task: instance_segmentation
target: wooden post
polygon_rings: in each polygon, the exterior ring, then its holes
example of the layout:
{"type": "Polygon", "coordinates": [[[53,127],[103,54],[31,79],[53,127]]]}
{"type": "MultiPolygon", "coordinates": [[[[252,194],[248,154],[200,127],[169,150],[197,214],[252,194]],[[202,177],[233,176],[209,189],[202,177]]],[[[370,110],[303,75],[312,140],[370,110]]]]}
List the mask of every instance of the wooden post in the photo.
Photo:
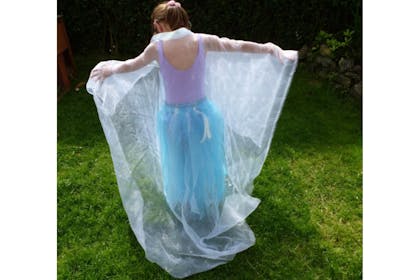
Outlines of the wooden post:
{"type": "Polygon", "coordinates": [[[62,85],[66,92],[70,89],[70,80],[69,76],[75,74],[75,66],[74,62],[71,48],[69,40],[66,31],[64,23],[62,16],[58,16],[57,20],[57,53],[58,75],[58,83],[62,85]]]}

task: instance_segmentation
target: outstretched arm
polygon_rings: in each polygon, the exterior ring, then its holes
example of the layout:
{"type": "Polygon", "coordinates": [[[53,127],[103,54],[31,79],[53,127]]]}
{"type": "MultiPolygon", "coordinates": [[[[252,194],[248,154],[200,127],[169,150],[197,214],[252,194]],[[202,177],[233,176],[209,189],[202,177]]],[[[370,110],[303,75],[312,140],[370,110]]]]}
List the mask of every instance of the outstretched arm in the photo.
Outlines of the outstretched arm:
{"type": "Polygon", "coordinates": [[[236,51],[240,52],[259,53],[265,53],[273,55],[277,57],[280,61],[289,60],[297,60],[297,53],[294,51],[285,51],[276,45],[272,43],[268,43],[262,44],[257,43],[248,41],[236,40],[225,38],[219,38],[218,36],[212,35],[202,34],[203,41],[208,51],[223,51],[232,52],[236,51]]]}
{"type": "Polygon", "coordinates": [[[95,67],[90,74],[90,78],[102,80],[113,74],[118,73],[122,73],[134,71],[140,68],[145,66],[150,63],[154,60],[157,60],[158,53],[157,52],[157,48],[155,44],[151,42],[140,55],[132,59],[127,60],[113,65],[105,65],[97,68],[95,67]]]}

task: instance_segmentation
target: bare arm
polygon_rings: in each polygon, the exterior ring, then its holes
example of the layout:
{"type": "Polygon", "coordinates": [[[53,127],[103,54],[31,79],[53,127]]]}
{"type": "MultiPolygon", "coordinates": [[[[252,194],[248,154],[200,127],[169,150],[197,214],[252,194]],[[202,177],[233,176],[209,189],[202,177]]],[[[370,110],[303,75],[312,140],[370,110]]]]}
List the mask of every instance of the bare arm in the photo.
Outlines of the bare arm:
{"type": "Polygon", "coordinates": [[[236,40],[225,38],[219,38],[218,36],[212,35],[202,34],[203,41],[208,51],[236,51],[256,53],[270,53],[270,48],[265,44],[261,44],[253,42],[248,41],[236,40]]]}
{"type": "Polygon", "coordinates": [[[156,45],[154,43],[150,43],[140,55],[132,59],[129,59],[123,62],[113,65],[106,65],[102,67],[98,68],[94,68],[91,73],[90,78],[102,80],[113,74],[118,73],[122,73],[134,71],[147,65],[153,61],[157,59],[158,54],[156,45]]]}
{"type": "Polygon", "coordinates": [[[224,51],[231,52],[235,51],[253,53],[265,53],[273,55],[277,57],[281,62],[285,59],[294,60],[298,57],[288,51],[284,51],[276,45],[272,43],[259,44],[254,42],[238,40],[234,40],[226,38],[220,38],[214,35],[201,34],[203,41],[207,50],[210,51],[224,51]]]}

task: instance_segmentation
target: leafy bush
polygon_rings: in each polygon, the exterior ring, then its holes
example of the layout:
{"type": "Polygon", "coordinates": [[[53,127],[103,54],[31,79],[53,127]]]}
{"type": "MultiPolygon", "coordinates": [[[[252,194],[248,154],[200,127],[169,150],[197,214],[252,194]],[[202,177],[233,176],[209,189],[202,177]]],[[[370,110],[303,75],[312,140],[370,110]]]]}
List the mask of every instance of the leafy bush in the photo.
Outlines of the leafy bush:
{"type": "Polygon", "coordinates": [[[324,44],[331,50],[331,54],[333,58],[344,56],[350,56],[352,51],[352,37],[355,31],[347,29],[340,33],[336,36],[323,30],[321,30],[315,38],[314,43],[312,50],[315,51],[319,50],[320,46],[324,44]],[[343,39],[340,39],[340,34],[343,39]]]}

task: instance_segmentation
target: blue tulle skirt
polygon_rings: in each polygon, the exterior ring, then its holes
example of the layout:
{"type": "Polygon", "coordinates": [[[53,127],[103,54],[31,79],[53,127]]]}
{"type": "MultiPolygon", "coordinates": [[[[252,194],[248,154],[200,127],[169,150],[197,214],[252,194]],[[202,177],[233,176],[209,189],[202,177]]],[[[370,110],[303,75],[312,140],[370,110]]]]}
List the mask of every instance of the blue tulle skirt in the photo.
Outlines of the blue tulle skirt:
{"type": "Polygon", "coordinates": [[[158,115],[158,128],[163,178],[164,194],[167,202],[172,211],[181,220],[194,221],[216,221],[222,209],[224,196],[226,171],[224,148],[224,124],[222,115],[210,101],[205,98],[195,103],[178,105],[164,104],[158,115]]]}

